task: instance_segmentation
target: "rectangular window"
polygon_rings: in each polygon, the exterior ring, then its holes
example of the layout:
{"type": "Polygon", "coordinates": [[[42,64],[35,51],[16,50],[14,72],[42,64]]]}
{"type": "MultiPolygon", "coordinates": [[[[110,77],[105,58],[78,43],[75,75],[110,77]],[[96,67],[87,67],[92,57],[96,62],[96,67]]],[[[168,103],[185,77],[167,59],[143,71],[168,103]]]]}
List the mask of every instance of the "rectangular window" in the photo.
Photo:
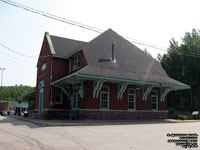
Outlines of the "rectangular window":
{"type": "Polygon", "coordinates": [[[109,87],[107,87],[103,86],[101,89],[100,100],[100,108],[103,109],[109,109],[109,98],[110,100],[109,93],[109,87]]]}
{"type": "Polygon", "coordinates": [[[136,90],[134,89],[130,89],[132,88],[128,89],[128,109],[135,109],[136,107],[136,90]]]}
{"type": "Polygon", "coordinates": [[[158,95],[157,91],[152,91],[151,94],[152,110],[157,110],[158,108],[158,95]]]}
{"type": "Polygon", "coordinates": [[[62,104],[62,90],[60,88],[56,88],[55,91],[55,104],[62,104]]]}
{"type": "Polygon", "coordinates": [[[75,56],[74,59],[74,63],[73,70],[78,69],[80,66],[80,54],[79,54],[75,56]]]}
{"type": "Polygon", "coordinates": [[[41,67],[40,76],[42,76],[46,74],[46,63],[44,63],[41,67]]]}

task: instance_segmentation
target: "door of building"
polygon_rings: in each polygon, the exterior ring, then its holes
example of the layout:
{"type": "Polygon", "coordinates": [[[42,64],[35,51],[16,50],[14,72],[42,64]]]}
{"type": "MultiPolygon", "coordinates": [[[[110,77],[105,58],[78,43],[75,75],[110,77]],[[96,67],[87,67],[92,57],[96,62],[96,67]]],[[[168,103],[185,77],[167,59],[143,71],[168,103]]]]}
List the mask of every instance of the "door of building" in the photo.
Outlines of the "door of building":
{"type": "Polygon", "coordinates": [[[43,106],[44,94],[44,81],[41,81],[39,85],[39,99],[38,112],[39,115],[42,115],[43,110],[43,106]]]}

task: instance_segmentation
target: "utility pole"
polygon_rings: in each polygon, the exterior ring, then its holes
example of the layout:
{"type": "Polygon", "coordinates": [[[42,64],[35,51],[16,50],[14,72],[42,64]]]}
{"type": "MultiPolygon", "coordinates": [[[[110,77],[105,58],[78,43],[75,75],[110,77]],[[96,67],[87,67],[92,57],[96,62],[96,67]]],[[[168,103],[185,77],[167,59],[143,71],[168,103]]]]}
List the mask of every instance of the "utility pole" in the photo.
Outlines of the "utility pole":
{"type": "Polygon", "coordinates": [[[3,84],[3,71],[6,69],[4,68],[0,68],[1,72],[2,70],[1,81],[1,86],[0,99],[1,101],[2,95],[2,90],[3,86],[2,88],[3,84]]]}

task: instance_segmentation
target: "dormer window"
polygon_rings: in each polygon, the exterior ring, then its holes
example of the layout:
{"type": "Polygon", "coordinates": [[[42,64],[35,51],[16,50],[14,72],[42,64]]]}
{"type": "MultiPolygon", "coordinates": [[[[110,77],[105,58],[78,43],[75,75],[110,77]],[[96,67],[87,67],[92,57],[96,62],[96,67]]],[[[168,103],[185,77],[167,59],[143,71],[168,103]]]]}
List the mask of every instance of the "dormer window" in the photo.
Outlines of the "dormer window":
{"type": "Polygon", "coordinates": [[[42,76],[46,74],[46,63],[44,63],[41,67],[40,76],[42,76]]]}
{"type": "Polygon", "coordinates": [[[73,70],[78,69],[80,66],[80,54],[79,54],[75,56],[74,57],[74,61],[73,70]]]}

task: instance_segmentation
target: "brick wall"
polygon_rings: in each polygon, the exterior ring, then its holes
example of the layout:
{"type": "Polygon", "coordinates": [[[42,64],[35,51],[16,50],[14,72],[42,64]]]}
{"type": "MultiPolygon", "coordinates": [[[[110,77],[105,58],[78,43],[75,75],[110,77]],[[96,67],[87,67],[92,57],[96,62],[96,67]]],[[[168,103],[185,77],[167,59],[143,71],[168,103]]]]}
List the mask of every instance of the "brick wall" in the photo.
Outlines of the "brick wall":
{"type": "MultiPolygon", "coordinates": [[[[70,105],[70,100],[67,96],[67,95],[63,93],[62,100],[62,104],[58,104],[54,103],[54,104],[55,105],[50,108],[57,109],[70,109],[71,108],[70,105]]],[[[52,95],[52,99],[55,103],[55,94],[54,90],[55,92],[55,87],[52,87],[52,91],[53,91],[52,95]]]]}
{"type": "Polygon", "coordinates": [[[66,76],[69,72],[69,61],[67,59],[63,59],[54,57],[53,60],[53,66],[52,77],[52,81],[54,81],[62,77],[66,76]]]}
{"type": "Polygon", "coordinates": [[[9,111],[9,103],[7,102],[1,102],[0,105],[0,111],[9,111]]]}
{"type": "MultiPolygon", "coordinates": [[[[52,57],[51,56],[50,48],[47,40],[45,35],[41,50],[40,55],[37,66],[37,76],[36,91],[36,95],[34,107],[36,109],[38,109],[39,101],[39,91],[38,87],[41,81],[44,81],[44,99],[43,108],[49,108],[49,104],[51,97],[51,87],[50,83],[51,79],[50,80],[51,70],[51,63],[53,64],[52,67],[52,81],[54,81],[61,78],[65,76],[69,73],[69,62],[67,59],[52,57]],[[40,76],[40,72],[41,68],[44,63],[46,63],[46,74],[42,76],[40,76]]],[[[69,108],[70,106],[70,101],[64,93],[63,100],[63,105],[56,105],[52,108],[69,108]]],[[[80,67],[86,65],[86,61],[83,52],[80,52],[80,67]]],[[[54,90],[56,88],[52,87],[52,100],[54,100],[55,99],[54,90]]],[[[71,59],[71,70],[73,66],[73,56],[71,59]]]]}
{"type": "MultiPolygon", "coordinates": [[[[107,82],[102,85],[110,87],[110,110],[128,110],[128,88],[132,88],[136,89],[136,110],[152,110],[151,97],[151,92],[148,96],[146,101],[145,102],[142,98],[142,88],[138,86],[130,85],[127,88],[123,95],[122,99],[117,99],[117,88],[118,88],[116,83],[107,83],[107,82]]],[[[100,109],[100,93],[98,97],[99,98],[93,98],[93,81],[84,81],[84,98],[80,100],[80,108],[83,109],[100,109]]],[[[160,101],[160,89],[158,88],[154,88],[151,90],[154,90],[158,91],[158,110],[167,110],[167,99],[163,102],[160,101]]]]}
{"type": "Polygon", "coordinates": [[[43,108],[48,108],[50,97],[50,81],[51,65],[51,54],[49,46],[47,40],[45,35],[41,50],[40,55],[40,57],[38,61],[37,68],[37,76],[36,91],[35,108],[36,109],[38,109],[39,99],[39,91],[38,87],[41,81],[44,81],[44,99],[43,108]],[[45,62],[46,64],[46,74],[42,76],[40,76],[40,73],[41,67],[45,62]]]}
{"type": "Polygon", "coordinates": [[[84,98],[80,100],[80,108],[95,109],[99,109],[100,103],[100,102],[99,98],[93,98],[93,81],[84,81],[84,98]]]}

